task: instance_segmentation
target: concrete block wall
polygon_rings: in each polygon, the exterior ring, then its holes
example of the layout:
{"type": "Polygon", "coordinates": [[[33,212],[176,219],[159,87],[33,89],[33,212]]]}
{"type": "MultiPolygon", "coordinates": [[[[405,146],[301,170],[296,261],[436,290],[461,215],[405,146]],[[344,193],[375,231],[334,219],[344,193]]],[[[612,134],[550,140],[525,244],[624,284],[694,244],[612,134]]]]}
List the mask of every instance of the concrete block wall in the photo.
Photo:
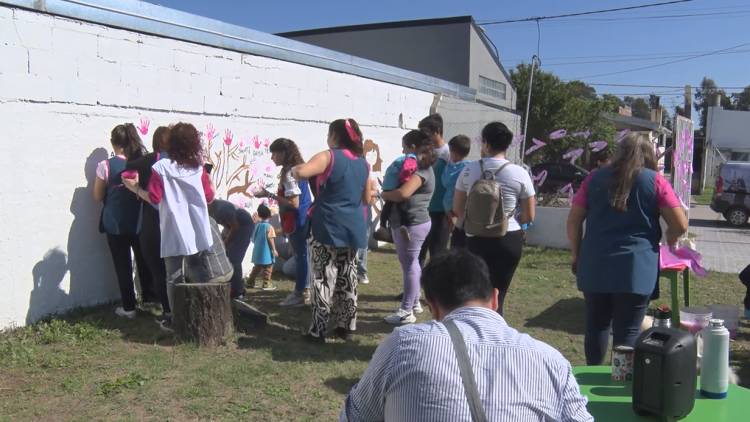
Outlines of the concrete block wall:
{"type": "MultiPolygon", "coordinates": [[[[430,109],[434,94],[347,74],[158,37],[0,5],[0,119],[6,139],[0,145],[0,158],[7,175],[0,182],[0,256],[4,256],[0,282],[4,291],[0,298],[0,329],[29,323],[54,312],[115,300],[119,297],[106,241],[98,231],[100,205],[93,202],[91,192],[96,164],[110,155],[109,133],[117,123],[135,122],[148,146],[155,127],[181,121],[191,122],[207,135],[213,127],[212,156],[230,157],[218,187],[222,197],[244,180],[232,177],[245,162],[251,165],[243,171],[263,184],[278,171],[269,164],[266,141],[284,136],[297,141],[305,158],[324,149],[328,123],[336,118],[353,117],[361,124],[365,137],[378,142],[384,166],[400,152],[400,140],[405,128],[413,128],[430,109]],[[223,142],[230,131],[232,141],[223,142]]],[[[254,206],[237,193],[230,200],[254,206]]]]}

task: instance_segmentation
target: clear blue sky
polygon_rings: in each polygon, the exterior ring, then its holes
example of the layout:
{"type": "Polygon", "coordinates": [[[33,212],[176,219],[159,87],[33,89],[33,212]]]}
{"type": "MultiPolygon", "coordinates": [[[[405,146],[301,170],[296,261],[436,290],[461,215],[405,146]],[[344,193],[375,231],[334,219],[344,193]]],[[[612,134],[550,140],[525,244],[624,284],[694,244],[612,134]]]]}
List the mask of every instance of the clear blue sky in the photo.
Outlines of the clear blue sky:
{"type": "MultiPolygon", "coordinates": [[[[540,54],[543,68],[565,79],[584,77],[585,82],[656,85],[698,85],[704,75],[713,78],[719,86],[737,87],[750,85],[750,0],[695,0],[691,2],[644,9],[545,21],[541,21],[541,43],[540,54]],[[732,47],[744,43],[749,44],[726,54],[712,55],[656,68],[598,77],[587,76],[622,71],[732,47]],[[698,14],[703,16],[662,17],[666,15],[685,15],[698,14]]],[[[666,0],[460,0],[348,0],[285,0],[264,2],[232,0],[150,0],[154,3],[270,33],[334,26],[414,19],[470,15],[478,22],[551,15],[661,2],[666,0]]],[[[521,61],[528,61],[537,48],[537,28],[534,22],[486,26],[487,33],[496,45],[504,66],[509,69],[521,61]]],[[[670,109],[680,101],[680,89],[596,86],[598,93],[631,94],[647,94],[651,92],[662,94],[662,103],[670,109]]]]}

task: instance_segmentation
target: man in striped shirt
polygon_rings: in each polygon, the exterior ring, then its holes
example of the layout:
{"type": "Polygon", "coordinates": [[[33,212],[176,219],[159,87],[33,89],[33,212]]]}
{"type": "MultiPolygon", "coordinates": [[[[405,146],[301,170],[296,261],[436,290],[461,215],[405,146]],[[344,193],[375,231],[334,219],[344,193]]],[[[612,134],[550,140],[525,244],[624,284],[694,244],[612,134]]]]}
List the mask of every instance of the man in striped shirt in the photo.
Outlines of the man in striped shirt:
{"type": "Polygon", "coordinates": [[[435,257],[422,272],[422,284],[426,298],[435,321],[396,328],[376,350],[368,368],[349,394],[340,416],[341,421],[472,421],[455,351],[446,327],[440,321],[453,321],[464,339],[475,378],[482,409],[490,421],[594,421],[586,408],[587,399],[582,396],[568,361],[555,349],[511,328],[497,312],[498,294],[490,282],[486,265],[481,259],[465,250],[454,250],[435,257]]]}

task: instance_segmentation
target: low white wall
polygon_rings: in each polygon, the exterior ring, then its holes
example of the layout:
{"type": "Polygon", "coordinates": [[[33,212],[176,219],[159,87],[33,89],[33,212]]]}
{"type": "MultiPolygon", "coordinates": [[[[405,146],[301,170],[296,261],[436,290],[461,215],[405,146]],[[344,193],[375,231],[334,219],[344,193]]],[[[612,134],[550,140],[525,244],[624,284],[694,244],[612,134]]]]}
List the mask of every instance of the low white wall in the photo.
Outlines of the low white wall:
{"type": "Polygon", "coordinates": [[[543,207],[536,207],[536,216],[533,224],[526,233],[526,243],[530,245],[562,249],[570,249],[570,245],[568,240],[566,224],[569,208],[543,207]]]}
{"type": "MultiPolygon", "coordinates": [[[[359,122],[367,142],[367,160],[375,167],[379,160],[381,172],[401,150],[401,137],[436,105],[434,93],[331,70],[182,41],[183,32],[178,28],[170,39],[63,17],[0,5],[0,124],[7,137],[0,145],[0,156],[7,173],[0,183],[0,254],[4,259],[0,280],[5,292],[0,297],[0,328],[29,323],[51,313],[116,300],[119,296],[105,236],[97,232],[101,205],[94,203],[91,194],[96,164],[110,155],[109,133],[115,125],[128,122],[136,124],[147,147],[156,127],[184,120],[201,129],[208,154],[215,165],[214,178],[220,196],[253,210],[258,204],[243,193],[249,188],[277,183],[277,169],[271,164],[267,145],[278,136],[294,139],[305,158],[325,148],[328,123],[336,118],[353,117],[359,122]]],[[[454,100],[462,113],[447,112],[446,128],[476,131],[485,118],[518,123],[514,115],[478,104],[460,107],[463,100],[454,100]]],[[[123,26],[135,18],[125,17],[123,26]]]]}
{"type": "MultiPolygon", "coordinates": [[[[140,127],[144,143],[150,146],[154,128],[179,121],[191,122],[204,133],[213,160],[217,162],[216,180],[221,197],[248,181],[264,184],[275,181],[276,170],[270,163],[266,145],[276,137],[289,137],[297,142],[306,158],[325,147],[328,122],[340,117],[354,117],[361,124],[365,137],[377,142],[385,165],[400,151],[404,127],[415,127],[419,119],[429,113],[434,94],[347,74],[214,48],[18,9],[0,6],[0,123],[6,136],[0,147],[6,175],[0,182],[0,255],[4,258],[0,281],[5,291],[0,297],[0,328],[28,323],[51,313],[119,298],[106,240],[97,230],[100,208],[90,197],[96,163],[110,155],[109,133],[116,124],[131,122],[140,127]]],[[[254,207],[240,192],[228,199],[254,207]]]]}

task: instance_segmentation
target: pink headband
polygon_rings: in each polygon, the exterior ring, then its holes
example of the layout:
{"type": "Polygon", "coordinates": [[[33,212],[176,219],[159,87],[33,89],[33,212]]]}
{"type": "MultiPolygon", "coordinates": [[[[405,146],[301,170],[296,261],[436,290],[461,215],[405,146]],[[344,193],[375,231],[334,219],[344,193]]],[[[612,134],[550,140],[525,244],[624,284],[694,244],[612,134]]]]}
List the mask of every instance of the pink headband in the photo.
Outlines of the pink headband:
{"type": "Polygon", "coordinates": [[[361,142],[361,138],[359,136],[353,128],[349,121],[349,119],[345,119],[345,127],[349,136],[352,140],[353,141],[359,143],[361,142]]]}

